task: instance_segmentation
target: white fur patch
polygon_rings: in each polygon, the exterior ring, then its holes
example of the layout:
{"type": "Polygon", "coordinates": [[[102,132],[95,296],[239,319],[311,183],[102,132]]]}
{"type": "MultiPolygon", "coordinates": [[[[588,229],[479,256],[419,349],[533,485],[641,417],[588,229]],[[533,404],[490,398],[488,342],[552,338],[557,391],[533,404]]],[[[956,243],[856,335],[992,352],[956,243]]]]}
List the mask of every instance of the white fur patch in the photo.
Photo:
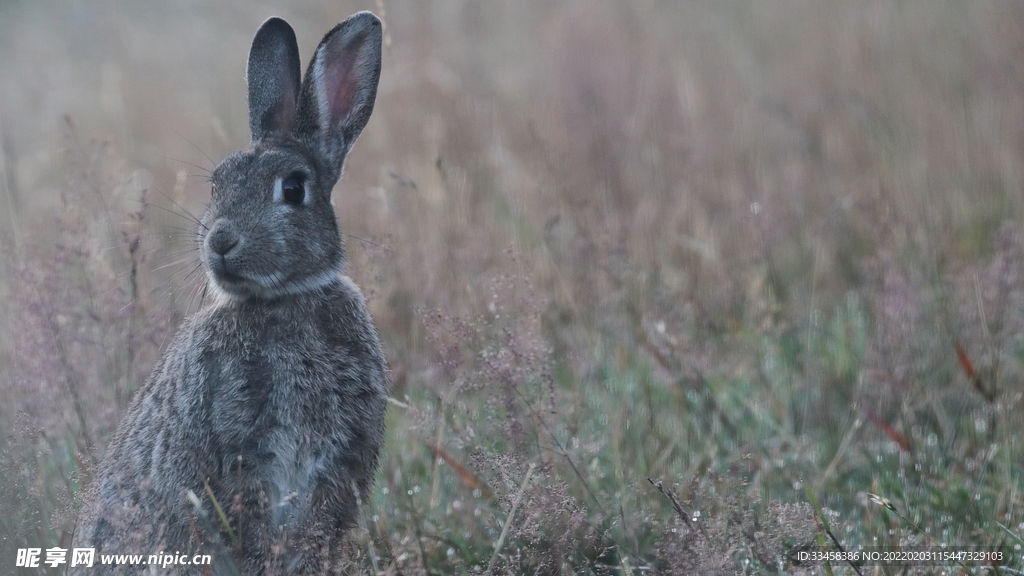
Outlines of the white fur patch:
{"type": "Polygon", "coordinates": [[[283,202],[283,178],[279,177],[275,179],[274,186],[273,197],[274,203],[279,203],[283,202]]]}

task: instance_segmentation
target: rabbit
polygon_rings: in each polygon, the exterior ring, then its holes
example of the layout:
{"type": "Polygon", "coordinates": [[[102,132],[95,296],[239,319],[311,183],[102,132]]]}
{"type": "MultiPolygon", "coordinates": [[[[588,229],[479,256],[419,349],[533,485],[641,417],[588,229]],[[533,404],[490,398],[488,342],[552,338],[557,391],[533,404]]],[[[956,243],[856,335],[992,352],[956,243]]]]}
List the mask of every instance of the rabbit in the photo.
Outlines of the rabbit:
{"type": "Polygon", "coordinates": [[[370,12],[359,12],[333,28],[320,42],[301,82],[298,47],[293,29],[279,17],[266,20],[255,34],[246,67],[251,144],[225,158],[212,172],[211,202],[200,221],[197,239],[212,301],[184,322],[145,384],[136,394],[108,447],[78,521],[72,546],[95,548],[93,568],[73,567],[72,574],[140,574],[146,567],[100,565],[101,554],[177,554],[170,574],[319,574],[329,572],[339,557],[343,535],[356,524],[360,503],[367,501],[382,444],[389,384],[383,349],[361,292],[344,273],[345,256],[331,197],[347,154],[372,113],[381,69],[382,22],[370,12]],[[195,554],[211,554],[211,566],[188,564],[195,554]]]}

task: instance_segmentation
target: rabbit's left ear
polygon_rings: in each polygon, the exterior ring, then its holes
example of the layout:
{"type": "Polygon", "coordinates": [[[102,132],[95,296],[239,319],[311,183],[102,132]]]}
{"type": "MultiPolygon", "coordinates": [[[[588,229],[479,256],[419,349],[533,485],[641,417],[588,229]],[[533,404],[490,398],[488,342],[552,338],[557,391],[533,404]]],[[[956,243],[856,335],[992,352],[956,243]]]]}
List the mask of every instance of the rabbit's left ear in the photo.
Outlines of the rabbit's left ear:
{"type": "Polygon", "coordinates": [[[297,41],[293,30],[289,24],[280,18],[269,18],[257,31],[250,50],[246,75],[249,97],[250,127],[254,143],[272,132],[291,133],[295,128],[300,81],[300,65],[297,41]]]}
{"type": "Polygon", "coordinates": [[[318,47],[305,76],[299,103],[297,132],[312,138],[328,162],[339,170],[346,154],[366,124],[373,109],[381,68],[382,25],[379,19],[370,12],[360,12],[350,17],[326,34],[318,47]]]}

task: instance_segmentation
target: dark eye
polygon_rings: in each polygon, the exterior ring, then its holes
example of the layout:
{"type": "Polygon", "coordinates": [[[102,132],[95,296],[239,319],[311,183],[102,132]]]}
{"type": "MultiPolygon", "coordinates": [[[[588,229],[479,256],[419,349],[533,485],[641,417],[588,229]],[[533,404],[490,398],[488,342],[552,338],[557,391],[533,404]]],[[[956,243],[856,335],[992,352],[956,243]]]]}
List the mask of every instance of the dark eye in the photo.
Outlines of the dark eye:
{"type": "Polygon", "coordinates": [[[298,174],[292,174],[283,181],[282,186],[282,195],[285,202],[292,205],[301,205],[304,200],[305,196],[304,179],[302,175],[298,174]]]}

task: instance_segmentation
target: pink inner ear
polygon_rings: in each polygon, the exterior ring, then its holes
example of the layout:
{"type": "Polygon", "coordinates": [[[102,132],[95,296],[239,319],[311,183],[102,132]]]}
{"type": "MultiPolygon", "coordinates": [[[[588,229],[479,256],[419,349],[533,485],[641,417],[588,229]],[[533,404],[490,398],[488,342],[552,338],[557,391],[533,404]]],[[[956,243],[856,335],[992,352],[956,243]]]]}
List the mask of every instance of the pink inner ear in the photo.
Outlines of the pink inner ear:
{"type": "Polygon", "coordinates": [[[359,64],[361,48],[365,39],[365,34],[351,38],[347,45],[332,51],[328,46],[329,53],[325,55],[325,65],[323,81],[326,94],[331,125],[337,124],[348,116],[355,105],[358,90],[357,79],[357,68],[359,64]]]}

